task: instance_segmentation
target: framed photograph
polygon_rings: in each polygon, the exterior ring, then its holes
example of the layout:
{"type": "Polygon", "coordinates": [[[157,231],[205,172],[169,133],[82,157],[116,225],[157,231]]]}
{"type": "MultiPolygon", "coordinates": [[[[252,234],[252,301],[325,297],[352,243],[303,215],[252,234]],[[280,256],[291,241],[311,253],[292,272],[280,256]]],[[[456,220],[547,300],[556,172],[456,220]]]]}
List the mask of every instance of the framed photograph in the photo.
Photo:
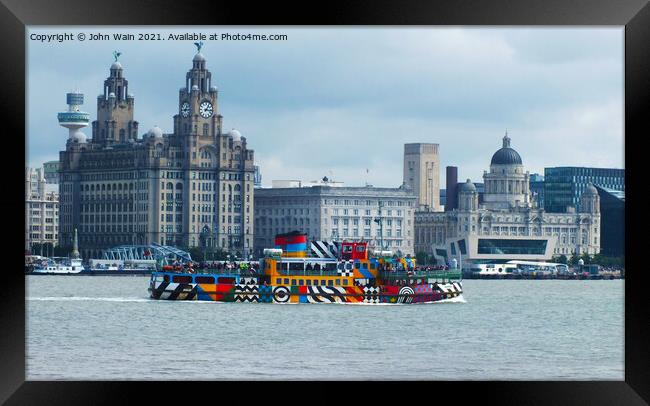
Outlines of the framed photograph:
{"type": "Polygon", "coordinates": [[[637,134],[647,130],[643,104],[648,93],[649,5],[631,0],[618,5],[490,2],[485,4],[329,5],[316,15],[288,17],[280,8],[221,5],[197,13],[198,4],[34,3],[5,2],[1,9],[8,144],[25,147],[24,184],[24,275],[12,271],[2,308],[6,326],[1,399],[9,404],[115,403],[123,401],[125,387],[147,390],[141,383],[225,386],[240,380],[259,385],[301,381],[405,384],[451,402],[471,391],[496,404],[647,404],[647,304],[641,299],[647,278],[640,263],[636,216],[640,147],[637,134]],[[625,192],[632,193],[632,208],[626,209],[625,192]]]}

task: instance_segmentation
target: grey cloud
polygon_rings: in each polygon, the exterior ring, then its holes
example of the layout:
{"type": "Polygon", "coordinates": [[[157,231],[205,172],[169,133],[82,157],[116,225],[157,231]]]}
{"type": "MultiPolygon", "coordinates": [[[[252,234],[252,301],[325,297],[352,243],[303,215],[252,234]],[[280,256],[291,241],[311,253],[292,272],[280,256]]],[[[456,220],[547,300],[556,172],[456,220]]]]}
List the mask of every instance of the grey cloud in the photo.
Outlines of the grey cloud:
{"type": "MultiPolygon", "coordinates": [[[[203,50],[220,92],[220,111],[226,128],[237,127],[248,140],[261,164],[265,183],[274,178],[302,177],[315,179],[334,171],[336,177],[351,184],[372,183],[382,187],[401,184],[401,155],[404,142],[438,142],[441,146],[441,165],[458,165],[461,175],[479,181],[506,128],[511,132],[514,145],[532,171],[562,164],[622,166],[622,145],[623,66],[621,30],[608,28],[519,29],[515,28],[377,28],[313,29],[228,27],[229,32],[276,32],[290,35],[287,42],[208,42],[203,50]]],[[[28,150],[30,164],[35,165],[56,157],[65,144],[66,130],[57,126],[55,113],[65,108],[65,93],[77,84],[86,95],[85,109],[95,118],[95,99],[109,70],[112,49],[120,49],[131,92],[136,96],[136,116],[143,132],[155,124],[170,133],[173,115],[177,112],[178,90],[182,85],[195,50],[190,42],[131,42],[40,44],[28,42],[28,150]]],[[[219,28],[199,27],[184,31],[224,31],[219,28]]],[[[148,27],[147,31],[169,32],[148,27]]]]}

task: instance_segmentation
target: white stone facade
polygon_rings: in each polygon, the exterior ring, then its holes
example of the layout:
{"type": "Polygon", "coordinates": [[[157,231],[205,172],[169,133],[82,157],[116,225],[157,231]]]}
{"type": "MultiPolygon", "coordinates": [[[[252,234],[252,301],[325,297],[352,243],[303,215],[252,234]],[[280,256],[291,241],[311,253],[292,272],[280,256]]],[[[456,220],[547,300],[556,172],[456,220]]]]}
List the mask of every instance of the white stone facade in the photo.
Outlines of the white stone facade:
{"type": "Polygon", "coordinates": [[[532,205],[528,185],[528,173],[524,171],[518,154],[508,151],[504,154],[502,150],[510,145],[506,135],[503,148],[495,153],[489,172],[484,175],[485,187],[484,202],[479,206],[476,190],[470,180],[460,186],[458,192],[458,209],[448,212],[434,212],[418,211],[415,215],[415,252],[435,253],[435,249],[444,250],[449,257],[459,255],[458,242],[464,239],[465,251],[462,260],[491,259],[526,259],[549,260],[554,255],[565,255],[569,258],[573,253],[594,255],[600,252],[600,215],[598,195],[594,188],[582,196],[580,210],[566,213],[549,213],[532,205]],[[481,240],[486,243],[501,240],[522,240],[512,245],[531,243],[531,247],[536,245],[536,241],[544,241],[544,252],[531,253],[499,254],[497,248],[491,253],[481,252],[481,240]]]}
{"type": "Polygon", "coordinates": [[[124,244],[147,244],[154,243],[184,247],[200,246],[210,250],[219,248],[243,255],[250,254],[253,242],[254,151],[248,148],[247,139],[236,130],[224,131],[218,105],[218,90],[213,84],[203,54],[197,53],[192,61],[192,67],[179,82],[178,112],[173,117],[173,133],[164,135],[161,128],[155,126],[139,137],[137,133],[138,123],[133,117],[135,98],[128,92],[121,65],[112,64],[109,77],[104,83],[104,93],[98,97],[97,114],[98,120],[93,123],[93,137],[90,142],[68,143],[65,150],[60,153],[61,228],[60,239],[63,244],[70,244],[74,228],[78,229],[80,251],[85,258],[98,257],[103,249],[124,244]]]}
{"type": "Polygon", "coordinates": [[[296,230],[307,233],[309,239],[328,241],[368,241],[371,248],[378,249],[383,238],[384,249],[413,255],[414,215],[418,198],[407,188],[347,187],[312,186],[311,187],[277,188],[257,189],[255,193],[255,252],[259,253],[262,249],[274,247],[274,235],[296,230]],[[382,219],[381,236],[380,226],[374,219],[382,219]]]}
{"type": "Polygon", "coordinates": [[[59,202],[58,192],[47,189],[43,168],[26,168],[25,207],[25,250],[31,250],[33,244],[41,244],[48,243],[55,247],[58,242],[58,231],[59,224],[58,220],[59,202]]]}

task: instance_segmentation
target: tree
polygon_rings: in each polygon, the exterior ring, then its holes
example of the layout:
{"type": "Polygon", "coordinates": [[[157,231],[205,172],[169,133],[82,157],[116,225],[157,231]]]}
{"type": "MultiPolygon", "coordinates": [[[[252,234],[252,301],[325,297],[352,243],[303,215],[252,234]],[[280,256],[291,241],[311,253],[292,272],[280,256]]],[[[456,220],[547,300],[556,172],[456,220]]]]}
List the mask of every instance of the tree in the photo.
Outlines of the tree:
{"type": "Polygon", "coordinates": [[[579,260],[579,255],[578,257],[577,252],[574,251],[568,263],[573,266],[577,265],[579,260]]]}
{"type": "Polygon", "coordinates": [[[55,246],[53,252],[53,256],[58,257],[68,257],[72,250],[72,246],[55,246]]]}
{"type": "Polygon", "coordinates": [[[428,263],[428,255],[424,252],[419,252],[417,253],[416,254],[416,260],[417,264],[421,264],[422,265],[428,263]]]}
{"type": "Polygon", "coordinates": [[[611,267],[624,268],[625,261],[625,257],[610,257],[600,253],[597,254],[595,254],[591,260],[591,263],[597,264],[606,267],[611,267]]]}
{"type": "Polygon", "coordinates": [[[563,264],[567,264],[567,259],[566,255],[562,254],[561,255],[552,257],[554,261],[555,262],[563,264]]]}
{"type": "Polygon", "coordinates": [[[587,253],[585,251],[581,257],[581,259],[583,259],[585,265],[590,264],[593,262],[593,258],[587,253]]]}
{"type": "Polygon", "coordinates": [[[204,255],[203,250],[199,247],[192,247],[188,249],[187,250],[191,257],[194,261],[203,261],[204,259],[204,255]]]}
{"type": "Polygon", "coordinates": [[[227,259],[228,252],[227,251],[220,248],[218,248],[213,252],[213,256],[215,260],[223,260],[227,259]]]}
{"type": "Polygon", "coordinates": [[[594,255],[592,260],[594,264],[597,264],[603,266],[610,266],[612,262],[610,258],[606,257],[602,254],[598,253],[594,255]]]}
{"type": "Polygon", "coordinates": [[[50,256],[57,256],[55,255],[54,254],[54,249],[53,244],[48,242],[49,243],[33,243],[31,249],[31,254],[34,255],[39,255],[47,257],[50,256]]]}
{"type": "Polygon", "coordinates": [[[31,248],[31,253],[34,255],[42,255],[42,244],[38,243],[32,243],[31,248]]]}

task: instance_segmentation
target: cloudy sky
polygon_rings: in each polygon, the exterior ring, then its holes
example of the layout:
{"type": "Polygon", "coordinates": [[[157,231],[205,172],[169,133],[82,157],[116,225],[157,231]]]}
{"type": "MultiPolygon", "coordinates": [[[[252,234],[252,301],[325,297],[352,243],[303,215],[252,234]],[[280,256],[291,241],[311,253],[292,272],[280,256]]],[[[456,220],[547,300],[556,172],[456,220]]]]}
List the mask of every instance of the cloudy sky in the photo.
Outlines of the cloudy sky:
{"type": "Polygon", "coordinates": [[[102,92],[103,81],[108,75],[114,49],[122,52],[121,60],[131,93],[135,94],[135,116],[143,133],[156,124],[169,133],[173,128],[172,116],[178,112],[178,93],[196,50],[192,41],[87,41],[42,42],[30,39],[30,34],[80,33],[159,33],[165,39],[169,33],[216,33],[287,34],[287,41],[206,41],[202,50],[220,93],[219,111],[224,117],[224,128],[237,128],[255,151],[256,163],[261,166],[264,187],[276,179],[315,179],[328,176],[351,185],[399,186],[402,181],[403,143],[428,142],[440,144],[441,186],[445,182],[444,166],[459,166],[459,178],[480,181],[506,130],[530,173],[543,173],[543,167],[562,166],[624,167],[623,82],[624,42],[623,27],[549,28],[379,27],[375,28],[191,27],[184,28],[38,27],[27,29],[27,164],[34,167],[58,158],[58,151],[65,148],[67,130],[58,126],[55,113],[66,110],[65,93],[77,88],[86,95],[84,109],[96,119],[96,96],[102,92]]]}

